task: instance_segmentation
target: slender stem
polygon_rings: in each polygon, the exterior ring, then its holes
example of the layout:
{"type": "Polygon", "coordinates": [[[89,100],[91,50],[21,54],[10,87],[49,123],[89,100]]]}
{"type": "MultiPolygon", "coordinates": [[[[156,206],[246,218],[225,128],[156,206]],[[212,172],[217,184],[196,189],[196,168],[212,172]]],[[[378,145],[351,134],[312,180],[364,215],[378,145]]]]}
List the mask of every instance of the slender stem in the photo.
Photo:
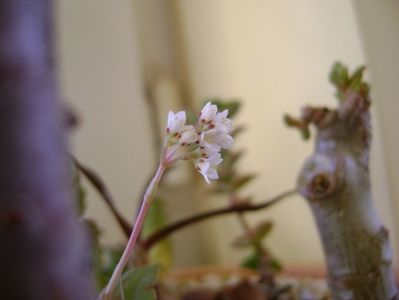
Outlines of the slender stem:
{"type": "Polygon", "coordinates": [[[204,220],[210,218],[222,215],[233,213],[238,213],[248,211],[254,211],[266,208],[271,206],[284,199],[297,193],[296,189],[284,192],[264,202],[254,205],[247,203],[239,204],[233,207],[221,208],[194,215],[178,221],[169,225],[164,227],[158,231],[155,232],[146,239],[141,242],[141,246],[144,250],[148,250],[155,244],[161,240],[165,238],[176,231],[185,227],[204,220]]]}
{"type": "Polygon", "coordinates": [[[148,187],[144,195],[142,204],[131,234],[129,238],[128,242],[122,255],[115,269],[109,282],[104,290],[104,295],[105,299],[109,298],[118,281],[121,277],[122,272],[128,262],[129,258],[133,251],[139,234],[145,219],[145,217],[151,204],[156,192],[158,185],[166,167],[162,164],[160,164],[156,173],[154,177],[148,187]]]}
{"type": "Polygon", "coordinates": [[[173,156],[177,150],[177,149],[182,145],[178,144],[174,146],[170,151],[166,153],[165,161],[169,162],[170,161],[171,161],[173,156]]]}

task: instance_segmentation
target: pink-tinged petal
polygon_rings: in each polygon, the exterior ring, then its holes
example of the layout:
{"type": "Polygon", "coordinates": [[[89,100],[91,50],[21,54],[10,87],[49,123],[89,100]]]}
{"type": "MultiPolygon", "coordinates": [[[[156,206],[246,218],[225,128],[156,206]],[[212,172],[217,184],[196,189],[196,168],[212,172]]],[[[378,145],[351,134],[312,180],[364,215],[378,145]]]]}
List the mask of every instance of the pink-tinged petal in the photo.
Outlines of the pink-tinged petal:
{"type": "Polygon", "coordinates": [[[197,139],[197,135],[193,127],[191,125],[191,128],[187,129],[183,132],[181,137],[180,139],[180,143],[188,145],[194,143],[197,139]]]}
{"type": "Polygon", "coordinates": [[[203,107],[201,111],[201,115],[202,115],[207,112],[208,112],[212,104],[210,103],[212,102],[207,102],[204,107],[203,107]]]}
{"type": "Polygon", "coordinates": [[[207,175],[203,173],[201,173],[207,183],[207,184],[211,184],[211,183],[207,175]]]}
{"type": "Polygon", "coordinates": [[[178,111],[180,112],[176,113],[176,119],[180,122],[181,122],[185,123],[186,121],[186,112],[184,111],[178,111]]]}
{"type": "Polygon", "coordinates": [[[169,111],[168,114],[167,126],[167,130],[169,133],[172,129],[174,120],[174,113],[171,111],[169,111]]]}
{"type": "Polygon", "coordinates": [[[215,121],[215,126],[217,130],[227,132],[225,133],[229,133],[232,129],[232,120],[227,118],[228,112],[228,110],[227,109],[222,112],[217,114],[215,121]]]}
{"type": "Polygon", "coordinates": [[[177,132],[179,132],[184,128],[186,120],[186,115],[185,111],[179,111],[175,116],[176,133],[177,132]]]}
{"type": "Polygon", "coordinates": [[[213,103],[209,102],[208,101],[201,111],[200,117],[200,121],[204,123],[206,123],[214,120],[217,114],[217,106],[212,104],[213,103]]]}
{"type": "Polygon", "coordinates": [[[215,180],[219,179],[219,177],[216,169],[210,169],[207,174],[207,177],[210,179],[215,180]]]}
{"type": "Polygon", "coordinates": [[[217,153],[215,153],[211,156],[209,157],[208,162],[209,162],[211,167],[213,168],[222,163],[223,161],[222,157],[221,159],[221,155],[218,151],[217,153]]]}
{"type": "Polygon", "coordinates": [[[222,118],[227,118],[228,113],[228,109],[225,109],[225,110],[217,114],[219,118],[224,119],[222,118]]]}
{"type": "Polygon", "coordinates": [[[200,154],[201,152],[201,157],[208,157],[208,158],[212,156],[217,153],[219,153],[220,149],[216,148],[203,148],[205,149],[201,149],[200,154]]]}
{"type": "Polygon", "coordinates": [[[167,131],[169,133],[177,133],[182,131],[186,125],[185,126],[186,118],[186,113],[183,111],[177,112],[176,114],[170,111],[168,114],[168,118],[167,131]]]}
{"type": "Polygon", "coordinates": [[[234,141],[232,137],[230,135],[224,134],[219,140],[219,146],[224,149],[228,149],[232,147],[234,141]]]}

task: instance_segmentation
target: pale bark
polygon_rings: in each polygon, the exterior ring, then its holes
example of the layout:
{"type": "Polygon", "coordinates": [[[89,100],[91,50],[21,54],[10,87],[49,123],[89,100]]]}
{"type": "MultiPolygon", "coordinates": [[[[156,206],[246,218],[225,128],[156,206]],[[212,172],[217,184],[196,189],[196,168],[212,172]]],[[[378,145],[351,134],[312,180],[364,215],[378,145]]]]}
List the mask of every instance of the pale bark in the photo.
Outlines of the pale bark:
{"type": "Polygon", "coordinates": [[[57,100],[55,71],[53,59],[52,30],[51,18],[52,12],[50,0],[0,0],[0,298],[14,300],[87,300],[91,298],[90,286],[89,255],[84,245],[83,233],[77,223],[73,209],[73,200],[69,190],[70,180],[68,172],[69,166],[62,136],[62,119],[57,100]]]}
{"type": "Polygon", "coordinates": [[[338,108],[333,110],[322,107],[306,107],[300,120],[288,118],[290,125],[297,126],[307,135],[309,125],[313,124],[317,131],[314,152],[305,162],[298,179],[298,190],[308,200],[316,222],[323,246],[328,270],[328,279],[333,299],[380,300],[394,299],[397,294],[392,266],[392,256],[388,238],[388,233],[378,217],[373,205],[370,185],[369,162],[370,138],[370,100],[368,94],[368,85],[361,80],[362,69],[357,75],[357,82],[351,83],[354,79],[340,73],[347,68],[338,70],[338,75],[343,77],[341,84],[337,78],[331,80],[337,85],[340,98],[338,108]]]}

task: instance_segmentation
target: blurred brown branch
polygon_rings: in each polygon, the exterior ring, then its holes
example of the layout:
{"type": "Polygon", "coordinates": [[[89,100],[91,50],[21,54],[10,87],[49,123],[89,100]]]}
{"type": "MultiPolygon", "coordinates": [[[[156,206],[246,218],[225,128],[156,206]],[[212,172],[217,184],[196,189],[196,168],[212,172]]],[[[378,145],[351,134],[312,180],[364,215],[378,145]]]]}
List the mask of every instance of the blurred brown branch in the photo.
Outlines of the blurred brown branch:
{"type": "Polygon", "coordinates": [[[97,173],[91,169],[81,163],[74,157],[72,157],[75,164],[79,171],[84,175],[97,191],[105,202],[109,208],[119,225],[122,230],[127,238],[129,238],[131,230],[131,226],[129,223],[121,214],[116,208],[114,199],[112,195],[107,187],[105,183],[97,173]]]}
{"type": "Polygon", "coordinates": [[[146,239],[142,241],[140,245],[144,250],[148,250],[159,241],[178,230],[193,224],[213,217],[234,213],[240,213],[254,211],[264,209],[269,207],[279,202],[284,199],[297,193],[298,192],[294,189],[282,193],[279,195],[258,204],[242,203],[232,206],[217,209],[205,212],[195,215],[186,218],[175,222],[165,227],[154,233],[146,239]]]}

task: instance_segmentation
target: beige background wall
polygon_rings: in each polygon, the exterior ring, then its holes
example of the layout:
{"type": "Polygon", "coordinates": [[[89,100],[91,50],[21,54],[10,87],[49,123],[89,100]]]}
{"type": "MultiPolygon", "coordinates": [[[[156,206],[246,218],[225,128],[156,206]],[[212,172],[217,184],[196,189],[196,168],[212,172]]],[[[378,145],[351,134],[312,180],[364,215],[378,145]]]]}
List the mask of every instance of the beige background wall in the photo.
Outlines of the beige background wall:
{"type": "MultiPolygon", "coordinates": [[[[304,158],[310,151],[310,144],[303,144],[297,132],[287,129],[282,123],[282,115],[287,112],[297,114],[301,106],[308,103],[335,105],[333,91],[327,80],[327,74],[333,62],[339,59],[353,67],[366,62],[353,9],[349,1],[219,1],[188,1],[180,0],[178,6],[183,37],[185,43],[192,89],[194,98],[199,99],[209,96],[238,97],[244,100],[245,107],[238,121],[248,125],[249,131],[238,140],[237,146],[247,149],[247,155],[242,164],[242,170],[259,172],[258,180],[248,189],[258,200],[293,186],[299,168],[304,158]]],[[[313,222],[305,202],[300,198],[290,200],[269,212],[261,213],[252,217],[253,221],[269,217],[275,221],[276,227],[270,241],[270,247],[286,262],[298,263],[303,262],[317,263],[323,260],[313,222]]],[[[394,229],[387,189],[384,162],[377,129],[372,152],[374,192],[378,201],[377,206],[390,228],[394,229]]],[[[216,246],[215,259],[226,263],[236,257],[227,243],[239,230],[233,219],[226,227],[220,222],[215,227],[221,240],[216,246]]],[[[215,245],[208,245],[214,250],[215,245]]]]}
{"type": "MultiPolygon", "coordinates": [[[[333,62],[339,59],[353,67],[370,61],[372,83],[384,90],[382,75],[384,69],[378,70],[377,51],[372,56],[368,45],[373,44],[359,27],[358,18],[367,14],[368,8],[363,11],[346,0],[330,1],[258,0],[240,1],[236,0],[168,1],[151,0],[144,2],[93,0],[89,1],[59,0],[60,58],[62,70],[61,82],[65,97],[79,109],[84,117],[82,127],[73,137],[73,145],[78,156],[101,172],[110,184],[126,216],[132,216],[134,204],[153,165],[148,117],[143,98],[143,75],[149,70],[163,70],[155,88],[164,108],[167,103],[175,108],[182,93],[196,102],[208,96],[238,97],[244,101],[244,108],[237,122],[248,125],[248,130],[237,142],[237,147],[246,149],[247,154],[241,165],[242,170],[259,173],[258,179],[245,191],[260,200],[293,186],[297,172],[304,158],[311,150],[311,145],[302,142],[297,132],[286,129],[282,123],[282,115],[287,112],[297,114],[302,105],[308,103],[334,105],[333,91],[327,80],[327,74],[333,62]]],[[[269,243],[273,251],[286,263],[322,263],[322,255],[313,222],[305,202],[298,197],[290,200],[272,210],[252,215],[251,221],[267,218],[274,219],[276,226],[269,243]]],[[[396,237],[391,193],[397,195],[392,187],[397,169],[393,156],[396,142],[388,142],[396,132],[385,120],[383,111],[390,111],[391,103],[387,100],[375,112],[375,136],[372,155],[372,175],[378,211],[396,237]],[[379,120],[382,128],[389,133],[380,134],[379,120]],[[385,150],[392,154],[384,157],[385,150]]],[[[240,231],[233,217],[204,224],[202,228],[201,241],[185,244],[184,252],[197,254],[202,261],[228,263],[237,261],[242,254],[231,250],[229,243],[240,231]],[[207,247],[198,252],[199,243],[207,247]]],[[[90,193],[90,215],[97,216],[103,220],[105,231],[104,240],[109,243],[123,240],[118,230],[94,193],[90,193]]],[[[202,200],[194,205],[203,209],[224,204],[223,199],[202,200]]],[[[180,256],[179,263],[194,262],[187,257],[180,256]]],[[[363,22],[369,24],[374,17],[367,16],[363,22]]],[[[176,213],[180,206],[170,204],[176,213]]],[[[392,99],[393,87],[386,99],[392,99]]],[[[189,212],[190,204],[184,207],[189,212]]],[[[392,74],[398,70],[392,67],[392,74]]]]}
{"type": "MultiPolygon", "coordinates": [[[[395,0],[386,0],[379,2],[368,0],[355,0],[354,5],[359,26],[360,35],[362,39],[368,64],[374,85],[372,91],[375,98],[375,106],[379,117],[384,155],[387,162],[387,170],[389,186],[392,197],[392,203],[395,209],[395,217],[399,216],[399,161],[397,157],[399,152],[399,83],[399,1],[395,0]]],[[[399,225],[397,220],[396,226],[399,225]]]]}
{"type": "MultiPolygon", "coordinates": [[[[60,55],[61,89],[65,99],[81,114],[82,126],[71,136],[72,147],[76,156],[99,172],[105,179],[118,202],[118,206],[128,219],[132,219],[137,200],[154,165],[149,126],[148,114],[144,103],[140,61],[137,48],[136,35],[133,25],[133,10],[131,1],[87,0],[60,0],[58,4],[59,43],[58,48],[60,55]]],[[[88,185],[89,215],[101,220],[101,225],[104,229],[104,240],[111,243],[124,241],[121,233],[97,194],[88,185]]]]}

